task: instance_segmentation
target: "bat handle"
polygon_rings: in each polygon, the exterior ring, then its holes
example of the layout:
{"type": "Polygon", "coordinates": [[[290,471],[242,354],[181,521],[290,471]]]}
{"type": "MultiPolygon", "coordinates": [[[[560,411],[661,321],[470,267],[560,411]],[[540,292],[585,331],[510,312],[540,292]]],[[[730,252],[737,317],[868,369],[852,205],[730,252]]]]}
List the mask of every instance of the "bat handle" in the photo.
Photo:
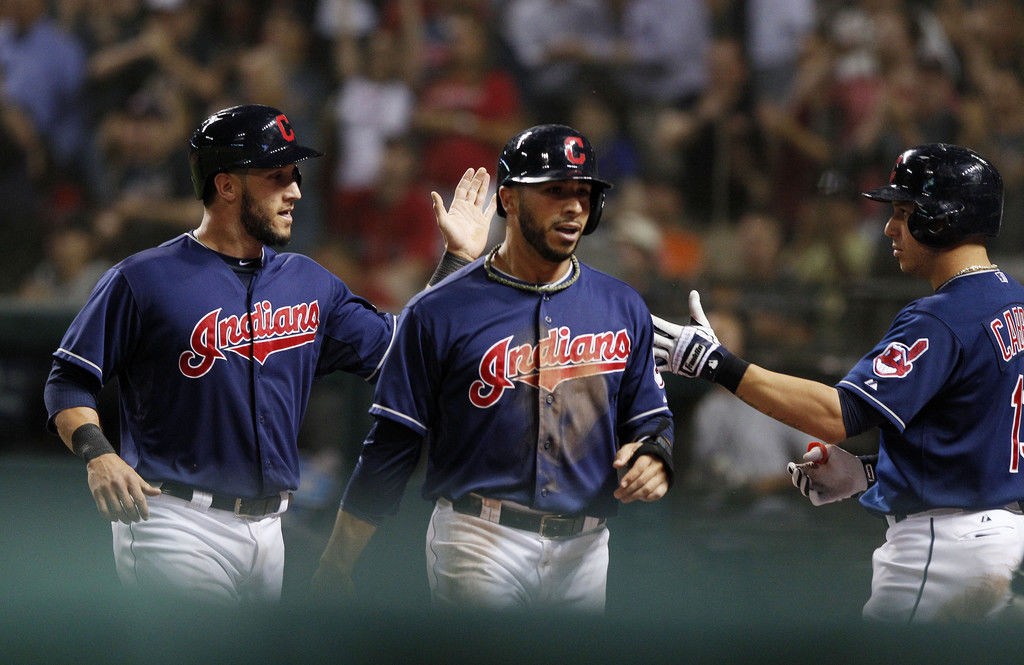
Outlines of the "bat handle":
{"type": "Polygon", "coordinates": [[[823,442],[815,441],[808,443],[807,452],[804,456],[804,460],[810,462],[816,462],[822,464],[826,463],[828,459],[828,451],[826,446],[823,442]]]}

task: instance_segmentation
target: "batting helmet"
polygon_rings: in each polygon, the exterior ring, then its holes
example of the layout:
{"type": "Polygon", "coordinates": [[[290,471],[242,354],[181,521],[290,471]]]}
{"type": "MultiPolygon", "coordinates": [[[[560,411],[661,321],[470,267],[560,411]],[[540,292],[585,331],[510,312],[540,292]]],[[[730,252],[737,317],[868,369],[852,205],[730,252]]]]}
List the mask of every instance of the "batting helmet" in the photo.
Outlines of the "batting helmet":
{"type": "MultiPolygon", "coordinates": [[[[599,223],[605,200],[605,190],[611,188],[611,184],[598,178],[596,155],[590,143],[580,132],[567,126],[554,124],[547,124],[532,127],[516,135],[507,142],[498,160],[497,173],[497,187],[562,180],[580,180],[592,183],[590,214],[582,234],[592,233],[599,223]]],[[[504,218],[506,214],[499,197],[497,203],[497,213],[504,218]]]]}
{"type": "Polygon", "coordinates": [[[923,244],[939,248],[951,246],[972,235],[996,236],[1000,230],[1003,206],[1003,185],[1001,177],[995,167],[971,149],[949,144],[933,143],[909,148],[897,158],[888,185],[863,193],[868,198],[879,201],[912,202],[915,208],[908,219],[908,228],[913,237],[923,244]]]}
{"type": "Polygon", "coordinates": [[[292,125],[281,110],[264,105],[241,105],[218,111],[205,120],[193,133],[189,141],[189,161],[196,198],[202,199],[208,180],[218,173],[237,168],[277,168],[323,154],[319,151],[298,145],[292,125]]]}

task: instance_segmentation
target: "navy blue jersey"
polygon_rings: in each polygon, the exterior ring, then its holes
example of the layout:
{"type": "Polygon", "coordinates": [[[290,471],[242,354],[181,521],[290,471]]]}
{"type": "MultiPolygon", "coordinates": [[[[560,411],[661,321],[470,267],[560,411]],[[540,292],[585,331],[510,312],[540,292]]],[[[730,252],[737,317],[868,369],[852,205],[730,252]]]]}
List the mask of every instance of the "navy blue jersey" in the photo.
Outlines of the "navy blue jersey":
{"type": "MultiPolygon", "coordinates": [[[[394,338],[394,318],[352,294],[343,282],[306,256],[264,249],[262,263],[248,288],[217,254],[186,233],[168,242],[125,259],[102,276],[86,305],[74,319],[54,356],[88,372],[104,384],[116,375],[119,381],[121,423],[120,456],[146,480],[173,480],[211,491],[246,497],[267,495],[299,486],[297,436],[314,377],[335,370],[348,371],[373,380],[394,338]]],[[[50,404],[50,418],[64,408],[89,404],[50,404]]]]}
{"type": "Polygon", "coordinates": [[[874,350],[863,358],[839,384],[884,416],[875,485],[860,498],[866,508],[881,513],[909,513],[940,507],[959,507],[976,510],[1001,506],[1024,498],[1024,474],[1021,470],[1021,420],[1024,415],[1024,288],[1001,271],[961,275],[939,288],[936,293],[911,303],[898,314],[890,329],[874,350]]]}
{"type": "Polygon", "coordinates": [[[429,443],[423,498],[458,498],[470,492],[513,501],[547,512],[604,515],[613,514],[616,473],[611,464],[619,447],[666,423],[671,436],[671,414],[651,350],[652,326],[648,309],[638,294],[624,283],[583,265],[579,279],[563,290],[548,294],[529,292],[495,282],[486,275],[482,258],[412,299],[402,314],[394,348],[382,370],[370,413],[400,424],[416,434],[399,443],[368,438],[345,499],[345,506],[372,520],[394,510],[395,487],[405,485],[418,456],[396,446],[419,447],[425,438],[429,443]],[[395,469],[395,460],[404,460],[401,469],[395,469]]]}

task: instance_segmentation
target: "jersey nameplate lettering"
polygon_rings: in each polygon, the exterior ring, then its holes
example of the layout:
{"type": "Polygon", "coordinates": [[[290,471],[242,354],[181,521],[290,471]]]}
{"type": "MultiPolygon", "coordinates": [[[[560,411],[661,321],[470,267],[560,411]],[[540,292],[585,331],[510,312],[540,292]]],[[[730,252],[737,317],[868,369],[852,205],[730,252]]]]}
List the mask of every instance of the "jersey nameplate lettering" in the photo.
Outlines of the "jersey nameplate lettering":
{"type": "Polygon", "coordinates": [[[271,354],[314,342],[319,326],[320,311],[318,301],[282,307],[275,310],[267,299],[255,304],[252,312],[247,315],[232,315],[220,319],[221,308],[214,310],[201,317],[190,335],[190,350],[183,352],[179,358],[179,371],[188,378],[198,378],[210,371],[216,361],[225,358],[224,351],[229,351],[245,358],[253,358],[262,365],[271,354]]]}
{"type": "Polygon", "coordinates": [[[614,372],[624,372],[631,349],[631,341],[624,328],[616,332],[590,333],[571,338],[570,328],[563,326],[552,330],[537,346],[528,343],[511,347],[512,335],[492,345],[483,355],[478,368],[479,379],[472,383],[469,390],[470,403],[480,408],[488,408],[497,402],[505,390],[515,388],[515,381],[552,391],[564,381],[614,372]]]}
{"type": "Polygon", "coordinates": [[[989,322],[988,327],[992,334],[1004,361],[1008,362],[1017,354],[1024,350],[1024,307],[1017,305],[1005,310],[998,316],[989,322]]]}

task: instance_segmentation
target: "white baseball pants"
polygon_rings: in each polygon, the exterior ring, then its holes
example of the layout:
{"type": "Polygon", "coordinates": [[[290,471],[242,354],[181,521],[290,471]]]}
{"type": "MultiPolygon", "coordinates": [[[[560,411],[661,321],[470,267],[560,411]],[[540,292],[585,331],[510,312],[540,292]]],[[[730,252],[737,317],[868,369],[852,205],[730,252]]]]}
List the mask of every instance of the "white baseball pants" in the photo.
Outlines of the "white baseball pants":
{"type": "Polygon", "coordinates": [[[1011,596],[1009,585],[1014,571],[1024,555],[1024,516],[1002,509],[972,512],[939,509],[916,514],[898,523],[890,516],[885,543],[873,553],[872,593],[862,612],[866,619],[903,623],[917,623],[941,621],[970,621],[993,617],[1005,608],[1011,596]]]}
{"type": "Polygon", "coordinates": [[[184,500],[166,495],[147,497],[150,514],[149,520],[130,524],[112,522],[114,556],[118,575],[125,588],[146,595],[174,596],[191,602],[233,606],[274,603],[280,600],[284,566],[284,545],[279,514],[258,519],[242,518],[222,509],[198,510],[184,500]]]}
{"type": "Polygon", "coordinates": [[[604,526],[574,537],[559,539],[543,538],[537,534],[496,524],[480,518],[459,513],[453,510],[449,501],[441,497],[437,502],[430,521],[426,538],[426,552],[428,579],[433,603],[444,606],[471,606],[497,610],[531,608],[568,609],[599,613],[604,611],[607,579],[609,530],[604,526]]]}

